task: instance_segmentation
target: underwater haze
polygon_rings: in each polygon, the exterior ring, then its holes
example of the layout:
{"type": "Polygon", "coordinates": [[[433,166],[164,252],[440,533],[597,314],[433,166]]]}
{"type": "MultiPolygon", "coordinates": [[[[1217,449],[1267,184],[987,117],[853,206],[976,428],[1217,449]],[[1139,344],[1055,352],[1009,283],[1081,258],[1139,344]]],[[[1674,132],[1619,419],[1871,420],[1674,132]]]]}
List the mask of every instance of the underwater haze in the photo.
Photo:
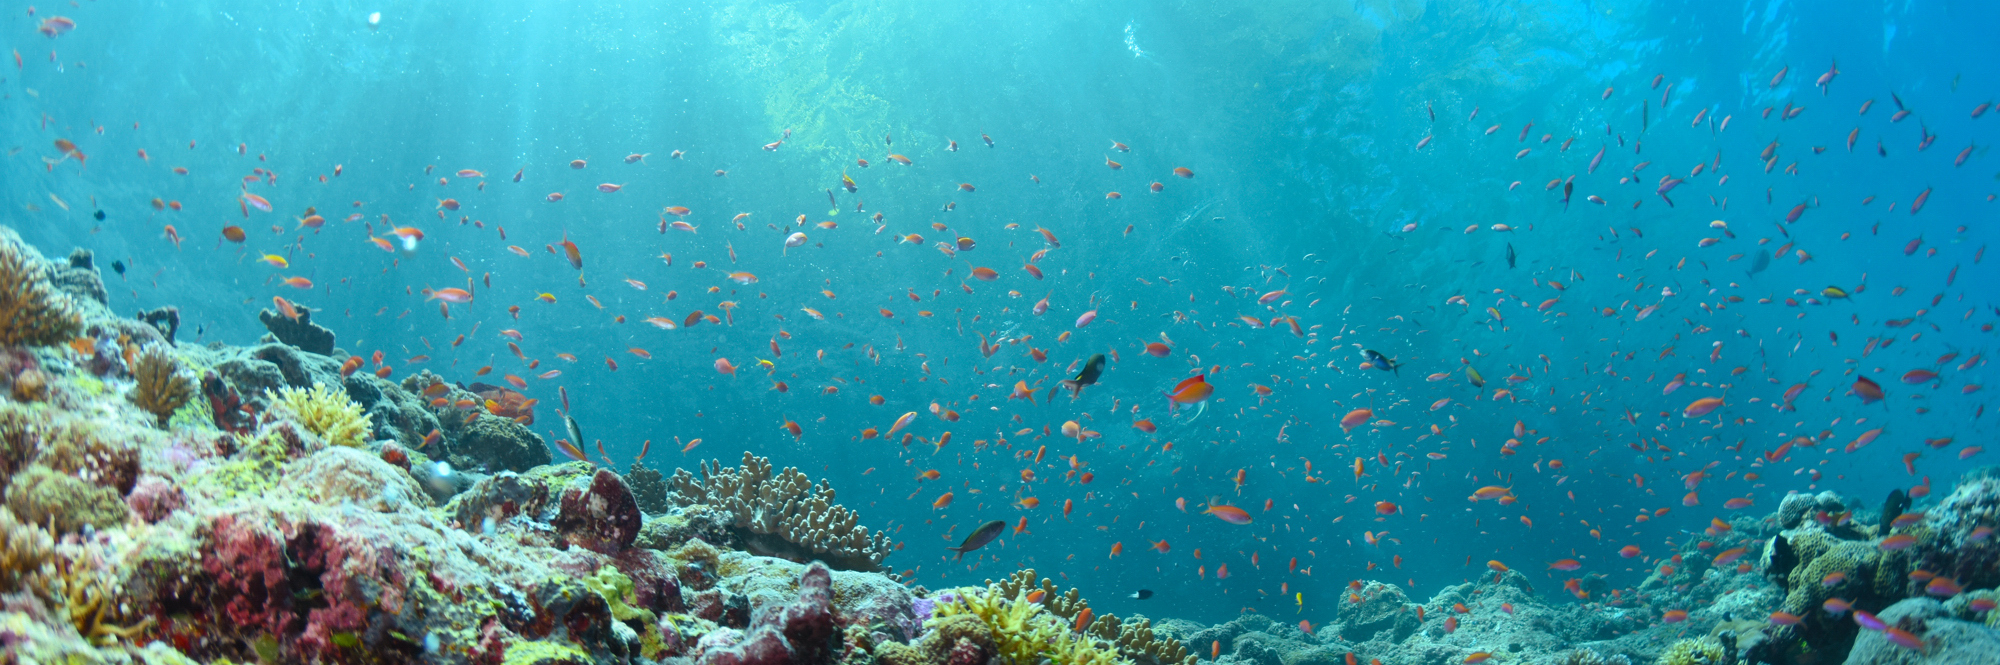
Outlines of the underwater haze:
{"type": "Polygon", "coordinates": [[[258,311],[303,307],[371,372],[506,386],[540,402],[533,428],[553,449],[573,416],[586,460],[623,471],[636,457],[665,472],[754,453],[831,483],[843,504],[897,544],[887,568],[931,589],[981,583],[1029,566],[1097,600],[1098,611],[1219,622],[1249,611],[1319,623],[1360,578],[1395,583],[1416,596],[1517,568],[1552,602],[1574,603],[1563,582],[1592,575],[1603,589],[1633,589],[1719,517],[1773,511],[1788,494],[1834,490],[1876,504],[1894,488],[1933,504],[1963,472],[1986,463],[1999,273],[1982,258],[1995,237],[2000,68],[1992,36],[2000,5],[1978,2],[1592,1],[630,2],[84,2],[7,10],[0,193],[7,221],[33,246],[93,250],[115,313],[178,306],[182,340],[248,346],[267,333],[258,311]],[[992,519],[1007,523],[997,542],[959,557],[949,550],[992,519]],[[1069,390],[1095,353],[1107,356],[1100,376],[1069,390]]]}

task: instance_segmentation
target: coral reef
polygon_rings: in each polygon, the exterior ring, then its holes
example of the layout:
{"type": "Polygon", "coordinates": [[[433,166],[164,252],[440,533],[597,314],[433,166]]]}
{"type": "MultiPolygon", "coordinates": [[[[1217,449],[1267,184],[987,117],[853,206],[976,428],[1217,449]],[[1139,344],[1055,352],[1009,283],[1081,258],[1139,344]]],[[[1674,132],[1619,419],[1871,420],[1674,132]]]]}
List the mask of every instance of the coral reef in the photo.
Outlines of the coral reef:
{"type": "Polygon", "coordinates": [[[51,286],[79,301],[91,301],[101,306],[108,305],[108,297],[100,274],[94,264],[94,254],[88,249],[75,247],[62,265],[51,262],[48,268],[48,278],[51,286]]]}
{"type": "Polygon", "coordinates": [[[268,417],[292,419],[331,445],[358,447],[365,445],[367,436],[372,430],[372,424],[368,415],[342,392],[327,388],[324,384],[315,384],[308,391],[287,386],[279,389],[268,412],[268,417]]]}
{"type": "Polygon", "coordinates": [[[669,501],[678,506],[701,504],[730,513],[737,538],[749,552],[801,561],[819,559],[838,569],[879,571],[892,548],[888,538],[859,525],[857,514],[833,502],[836,493],[824,482],[813,484],[805,474],[790,466],[775,474],[768,459],[745,452],[740,468],[724,468],[720,462],[703,462],[700,481],[683,469],[672,475],[669,501]]]}
{"type": "Polygon", "coordinates": [[[159,423],[164,425],[173,414],[191,399],[194,386],[193,382],[181,373],[179,362],[166,352],[156,347],[140,353],[133,368],[136,384],[131,393],[131,401],[142,409],[154,415],[159,423]]]}
{"type": "Polygon", "coordinates": [[[270,333],[270,339],[306,352],[324,356],[332,355],[336,338],[332,331],[311,322],[312,309],[301,305],[294,305],[300,316],[295,320],[268,309],[259,310],[258,318],[270,333]]]}
{"type": "Polygon", "coordinates": [[[70,297],[57,291],[48,279],[48,270],[36,252],[19,242],[18,237],[9,229],[0,239],[0,346],[31,345],[43,346],[59,344],[74,336],[81,326],[81,319],[70,297]]]}

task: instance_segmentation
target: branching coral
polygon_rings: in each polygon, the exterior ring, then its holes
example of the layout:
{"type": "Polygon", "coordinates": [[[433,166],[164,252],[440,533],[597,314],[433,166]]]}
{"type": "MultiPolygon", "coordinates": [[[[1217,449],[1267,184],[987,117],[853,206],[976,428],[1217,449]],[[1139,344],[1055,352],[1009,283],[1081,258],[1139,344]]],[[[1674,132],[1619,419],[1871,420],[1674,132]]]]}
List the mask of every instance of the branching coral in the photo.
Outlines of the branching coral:
{"type": "Polygon", "coordinates": [[[120,625],[112,621],[118,592],[111,582],[100,576],[95,569],[80,562],[66,561],[59,564],[58,585],[67,609],[68,617],[79,633],[95,644],[104,645],[120,639],[130,642],[153,625],[154,621],[150,616],[133,625],[120,625]]]}
{"type": "Polygon", "coordinates": [[[833,502],[836,493],[824,482],[813,484],[805,474],[790,466],[775,474],[769,460],[745,452],[741,468],[723,468],[720,462],[703,462],[701,480],[682,469],[671,478],[672,490],[667,499],[676,506],[706,505],[729,514],[741,543],[752,553],[801,561],[821,559],[834,568],[874,572],[882,570],[881,563],[893,549],[889,539],[858,524],[858,514],[833,502]]]}
{"type": "Polygon", "coordinates": [[[360,406],[348,398],[344,392],[330,389],[322,384],[316,384],[309,390],[286,387],[277,392],[270,411],[273,416],[289,418],[298,422],[308,430],[324,439],[328,444],[355,447],[364,446],[372,428],[371,417],[363,412],[360,406]]]}
{"type": "Polygon", "coordinates": [[[984,589],[968,588],[957,590],[955,597],[942,600],[936,605],[933,622],[959,615],[977,616],[989,629],[999,656],[1012,663],[1038,663],[1044,658],[1067,665],[1114,665],[1131,662],[1119,656],[1112,644],[1098,641],[1092,635],[1075,632],[1061,619],[1044,609],[1043,605],[1027,600],[1027,592],[1019,591],[1010,599],[1003,596],[997,584],[984,589]]]}
{"type": "MultiPolygon", "coordinates": [[[[1084,631],[1114,644],[1121,655],[1139,662],[1157,665],[1193,665],[1195,659],[1177,639],[1154,634],[1150,620],[1122,621],[1115,615],[1107,613],[1094,618],[1084,631]]],[[[1064,620],[1073,622],[1077,616],[1088,610],[1088,604],[1076,589],[1060,590],[1052,581],[1044,578],[1037,581],[1034,569],[1021,569],[1006,579],[996,582],[988,580],[989,587],[997,591],[1002,598],[1040,591],[1044,594],[1041,602],[1048,611],[1064,620]]]]}
{"type": "Polygon", "coordinates": [[[79,315],[68,297],[55,291],[49,283],[45,266],[28,255],[25,248],[10,242],[0,241],[0,345],[9,346],[24,344],[45,346],[62,343],[75,335],[81,324],[79,315]]]}
{"type": "Polygon", "coordinates": [[[145,350],[137,359],[133,371],[137,383],[130,395],[131,400],[142,409],[154,415],[160,424],[165,424],[174,413],[191,399],[194,387],[192,380],[181,374],[179,364],[171,355],[158,348],[145,350]]]}

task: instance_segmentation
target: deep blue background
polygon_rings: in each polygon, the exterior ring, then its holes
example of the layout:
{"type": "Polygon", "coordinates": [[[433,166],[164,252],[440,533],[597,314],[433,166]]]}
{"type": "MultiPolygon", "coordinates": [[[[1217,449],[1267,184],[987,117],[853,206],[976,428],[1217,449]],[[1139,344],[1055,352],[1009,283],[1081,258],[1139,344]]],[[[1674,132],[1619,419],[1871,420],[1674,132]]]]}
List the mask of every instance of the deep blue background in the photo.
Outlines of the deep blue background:
{"type": "Polygon", "coordinates": [[[1929,477],[1943,494],[1962,468],[1957,451],[1991,438],[1984,365],[1961,373],[1956,365],[1993,348],[1994,269],[1974,256],[1993,239],[1996,121],[1969,112],[1997,95],[1991,3],[1317,2],[855,3],[308,3],[204,2],[14,8],[0,26],[24,67],[4,74],[4,220],[50,255],[81,245],[133,266],[111,295],[119,312],[172,303],[212,341],[246,344],[260,335],[254,313],[276,294],[318,309],[345,349],[468,382],[479,365],[526,377],[546,405],[567,385],[580,422],[623,463],[649,438],[662,466],[753,451],[830,479],[848,504],[907,544],[890,562],[930,587],[978,581],[1027,564],[1078,585],[1105,610],[1222,619],[1247,606],[1279,611],[1303,590],[1308,619],[1353,577],[1413,584],[1418,597],[1481,572],[1488,558],[1531,572],[1569,556],[1627,586],[1644,576],[1643,562],[1613,556],[1626,543],[1663,555],[1739,495],[1769,510],[1786,491],[1833,488],[1869,499],[1929,477]],[[1118,351],[1101,387],[1035,407],[1004,399],[1017,379],[1045,389],[1086,355],[1118,351]],[[981,520],[1029,516],[1029,531],[955,565],[941,552],[981,520]],[[1196,368],[1210,369],[1217,396],[1200,418],[1169,418],[1159,393],[1196,368]],[[934,402],[965,414],[956,424],[923,415],[910,430],[946,448],[857,438],[934,402]],[[412,256],[386,255],[368,243],[356,210],[381,234],[383,215],[428,234],[412,256]],[[638,320],[713,312],[734,300],[734,324],[662,332],[638,320]],[[446,320],[417,291],[492,278],[446,320]],[[1765,468],[1750,462],[1792,436],[1827,431],[1829,442],[1765,468]],[[276,211],[239,213],[242,176],[275,169],[279,183],[251,185],[276,211]],[[1239,527],[1194,514],[1211,497],[1249,508],[1257,522],[1239,527]],[[1810,252],[1745,275],[1760,238],[1810,252]],[[780,245],[798,215],[839,223],[786,253],[780,245]],[[1957,351],[1938,387],[1902,385],[1896,377],[1957,351]],[[1868,407],[1846,393],[1855,371],[1882,382],[1891,399],[1868,407]],[[1283,314],[1314,330],[1311,341],[1236,321],[1283,314]],[[688,206],[700,233],[657,232],[661,207],[688,206]],[[1335,421],[1362,406],[1397,424],[1341,434],[1335,421]],[[1018,268],[1042,244],[1036,226],[1058,234],[1038,282],[1018,268]],[[1686,508],[1679,476],[1713,462],[1717,475],[1686,508]],[[1105,435],[1084,443],[1037,434],[1074,418],[1105,435]],[[1362,370],[1356,344],[1400,358],[1399,374],[1362,370]],[[544,249],[567,235],[582,248],[585,278],[544,249]],[[1512,485],[1520,504],[1464,503],[1480,485],[1512,485]],[[51,11],[75,18],[77,31],[50,41],[33,30],[51,11]],[[45,166],[55,138],[73,139],[91,160],[45,166]],[[1678,415],[1688,402],[1713,395],[1729,404],[1701,423],[1678,415]],[[1660,201],[1657,179],[1721,161],[1660,201]],[[861,186],[829,216],[826,194],[846,171],[861,186]],[[1789,307],[1832,284],[1859,294],[1830,304],[1789,307]],[[519,329],[533,373],[507,353],[501,329],[519,329]],[[1498,453],[1515,421],[1535,431],[1515,456],[1498,453]],[[982,359],[977,335],[1030,339],[982,359]],[[1795,382],[1810,383],[1792,414],[1770,402],[1795,382]],[[331,220],[319,234],[293,229],[308,205],[331,220]],[[951,259],[930,246],[962,234],[978,246],[951,259]],[[1576,196],[1567,209],[1545,183],[1575,175],[1576,196]],[[1165,360],[1139,352],[1164,330],[1177,344],[1165,360]],[[1884,436],[1851,456],[1838,448],[1876,426],[1884,436]],[[244,247],[217,241],[227,223],[250,229],[244,247]],[[1160,592],[1149,605],[1113,598],[1142,585],[1160,592]],[[1096,480],[1086,487],[1065,476],[1072,454],[1096,480]],[[1837,58],[1841,72],[1824,96],[1812,83],[1837,58]],[[284,288],[278,275],[309,276],[315,291],[284,288]],[[1405,513],[1373,520],[1376,500],[1400,503],[1405,513]],[[1802,201],[1815,205],[1781,233],[1783,214],[1802,201]],[[263,252],[290,256],[288,271],[254,262],[263,252]],[[1757,153],[1776,140],[1777,168],[1766,174],[1757,153]],[[965,280],[973,265],[999,270],[997,282],[965,280]],[[1483,392],[1466,383],[1463,360],[1487,377],[1483,392]],[[667,440],[705,439],[685,460],[667,440]],[[1870,337],[1894,335],[1894,346],[1862,355],[1870,337]],[[1128,426],[1138,416],[1162,425],[1151,437],[1128,426]],[[1661,386],[1681,372],[1691,384],[1666,397],[1661,386]],[[1283,287],[1289,296],[1262,308],[1255,296],[1283,287]],[[1510,374],[1519,402],[1493,399],[1510,374]],[[184,211],[154,212],[153,198],[183,202],[184,211]],[[485,190],[450,173],[483,170],[485,190]],[[160,235],[169,223],[187,240],[177,249],[160,235]],[[1913,114],[1892,124],[1894,92],[1913,114]],[[1013,458],[1047,444],[1041,464],[1013,458]],[[1915,478],[1899,462],[1920,449],[1915,478]],[[1397,539],[1367,547],[1364,530],[1397,539]],[[720,377],[717,356],[743,369],[720,377]],[[1047,294],[1047,316],[1024,312],[1047,294]]]}

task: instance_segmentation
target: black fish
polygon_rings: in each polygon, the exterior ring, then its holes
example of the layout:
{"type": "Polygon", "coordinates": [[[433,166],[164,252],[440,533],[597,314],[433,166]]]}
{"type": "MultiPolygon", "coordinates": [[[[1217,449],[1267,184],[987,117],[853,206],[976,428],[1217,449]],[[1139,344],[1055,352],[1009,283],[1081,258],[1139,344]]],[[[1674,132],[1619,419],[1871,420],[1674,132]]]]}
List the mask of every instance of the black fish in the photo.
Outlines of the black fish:
{"type": "Polygon", "coordinates": [[[1510,269],[1514,268],[1516,264],[1516,252],[1509,242],[1506,246],[1506,259],[1510,269]]]}
{"type": "Polygon", "coordinates": [[[124,275],[126,271],[126,267],[122,260],[114,260],[112,267],[115,272],[120,275],[124,275]]]}
{"type": "Polygon", "coordinates": [[[1095,354],[1087,360],[1083,369],[1074,379],[1059,381],[1060,387],[1071,389],[1074,396],[1080,396],[1080,392],[1085,386],[1094,385],[1101,376],[1106,360],[1104,354],[1095,354]]]}
{"type": "Polygon", "coordinates": [[[102,221],[106,218],[106,214],[102,210],[98,210],[94,212],[93,217],[98,221],[102,221]]]}
{"type": "Polygon", "coordinates": [[[1364,349],[1363,353],[1370,363],[1377,368],[1399,374],[1400,363],[1374,350],[1364,349]]]}
{"type": "Polygon", "coordinates": [[[1759,249],[1758,253],[1754,259],[1751,267],[1747,274],[1752,276],[1763,271],[1769,267],[1772,257],[1768,250],[1759,249]]]}
{"type": "Polygon", "coordinates": [[[997,539],[1006,526],[1004,521],[997,520],[984,523],[967,536],[959,547],[948,547],[945,549],[959,553],[954,561],[961,559],[964,553],[979,549],[997,539]]]}
{"type": "Polygon", "coordinates": [[[1145,589],[1140,589],[1127,596],[1132,599],[1143,600],[1152,597],[1153,593],[1151,590],[1145,589]]]}

